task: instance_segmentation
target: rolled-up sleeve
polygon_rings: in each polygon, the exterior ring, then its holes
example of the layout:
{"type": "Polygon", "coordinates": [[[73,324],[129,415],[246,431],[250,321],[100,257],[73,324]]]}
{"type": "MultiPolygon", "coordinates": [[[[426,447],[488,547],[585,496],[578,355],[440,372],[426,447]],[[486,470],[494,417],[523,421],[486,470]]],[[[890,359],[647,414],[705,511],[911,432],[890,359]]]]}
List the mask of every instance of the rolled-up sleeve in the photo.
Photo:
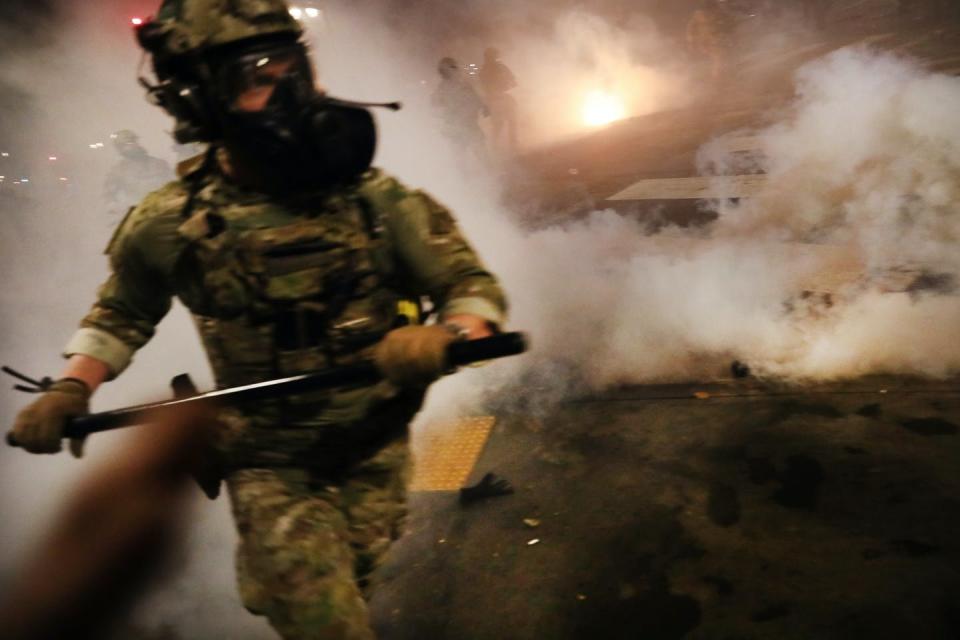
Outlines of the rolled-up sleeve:
{"type": "Polygon", "coordinates": [[[67,358],[79,354],[89,356],[107,364],[113,378],[128,367],[133,357],[134,349],[124,342],[106,331],[90,327],[81,327],[73,336],[64,349],[63,354],[67,358]]]}
{"type": "Polygon", "coordinates": [[[108,364],[112,378],[123,372],[130,363],[135,352],[147,343],[155,333],[155,327],[169,311],[172,301],[172,294],[166,278],[141,247],[150,241],[150,224],[145,224],[131,230],[122,229],[108,250],[111,259],[112,273],[99,290],[96,302],[80,323],[80,327],[65,347],[63,354],[67,357],[78,354],[87,355],[108,364]]]}

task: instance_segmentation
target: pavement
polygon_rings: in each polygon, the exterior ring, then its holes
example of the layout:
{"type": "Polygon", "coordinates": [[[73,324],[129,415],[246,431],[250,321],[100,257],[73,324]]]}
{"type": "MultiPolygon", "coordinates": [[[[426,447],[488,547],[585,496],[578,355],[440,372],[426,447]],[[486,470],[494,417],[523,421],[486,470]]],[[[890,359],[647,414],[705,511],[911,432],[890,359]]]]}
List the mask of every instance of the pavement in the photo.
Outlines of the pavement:
{"type": "Polygon", "coordinates": [[[490,470],[512,481],[517,493],[462,507],[451,491],[414,492],[409,533],[394,547],[372,604],[380,638],[389,639],[722,639],[960,638],[960,384],[883,377],[800,389],[747,379],[700,385],[645,386],[569,402],[541,416],[501,414],[471,477],[473,482],[490,470]]]}

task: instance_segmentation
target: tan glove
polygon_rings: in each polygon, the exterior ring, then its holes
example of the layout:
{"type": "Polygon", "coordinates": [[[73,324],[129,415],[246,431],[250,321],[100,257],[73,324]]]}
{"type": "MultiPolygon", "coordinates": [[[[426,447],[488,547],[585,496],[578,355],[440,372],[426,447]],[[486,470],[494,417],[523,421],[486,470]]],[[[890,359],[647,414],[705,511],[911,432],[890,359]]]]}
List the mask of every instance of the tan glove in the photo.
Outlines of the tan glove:
{"type": "MultiPolygon", "coordinates": [[[[81,381],[70,377],[55,382],[36,400],[25,408],[17,415],[12,433],[18,444],[31,453],[58,453],[62,448],[63,433],[69,418],[89,414],[89,400],[91,393],[87,385],[81,381]]],[[[77,458],[82,457],[84,438],[71,439],[70,446],[71,453],[77,458]]]]}
{"type": "Polygon", "coordinates": [[[397,386],[420,388],[425,387],[447,372],[449,368],[446,358],[447,347],[458,338],[450,328],[440,325],[430,326],[407,326],[396,329],[388,333],[375,349],[374,360],[377,366],[386,378],[397,386]]]}

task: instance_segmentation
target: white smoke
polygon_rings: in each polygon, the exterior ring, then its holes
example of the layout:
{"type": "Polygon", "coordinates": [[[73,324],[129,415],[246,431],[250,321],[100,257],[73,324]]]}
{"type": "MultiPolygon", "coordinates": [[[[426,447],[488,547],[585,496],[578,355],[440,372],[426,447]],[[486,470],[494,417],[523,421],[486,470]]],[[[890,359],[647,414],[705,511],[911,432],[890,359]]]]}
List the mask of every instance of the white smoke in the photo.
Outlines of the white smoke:
{"type": "MultiPolygon", "coordinates": [[[[584,133],[584,109],[588,96],[598,92],[621,104],[626,118],[686,106],[695,98],[693,85],[683,56],[663,55],[667,51],[677,52],[677,44],[659,32],[652,20],[640,14],[634,14],[624,23],[616,23],[583,9],[575,9],[555,15],[547,29],[539,33],[528,28],[528,23],[518,19],[514,28],[501,31],[498,35],[504,44],[498,45],[506,62],[518,76],[518,87],[514,92],[524,113],[522,136],[528,146],[584,133]]],[[[482,51],[481,43],[476,43],[473,50],[482,51]]]]}
{"type": "MultiPolygon", "coordinates": [[[[845,49],[803,67],[796,76],[797,98],[771,128],[734,135],[755,135],[767,183],[756,199],[716,203],[720,217],[705,237],[702,231],[674,230],[649,237],[640,224],[610,211],[503,240],[476,235],[480,247],[506,245],[510,251],[489,258],[512,292],[514,326],[531,332],[535,350],[523,360],[464,374],[435,389],[431,415],[446,415],[450,395],[475,399],[484,385],[501,397],[526,382],[517,392],[529,406],[532,388],[549,398],[619,385],[669,381],[700,381],[728,377],[732,360],[746,361],[757,375],[798,381],[847,378],[872,374],[907,374],[942,378],[960,370],[960,297],[946,294],[959,268],[956,246],[960,222],[958,179],[960,79],[926,72],[916,63],[862,49],[845,49]],[[926,279],[933,291],[915,286],[926,279]]],[[[743,164],[717,143],[705,146],[700,160],[704,171],[722,171],[743,164]]]]}

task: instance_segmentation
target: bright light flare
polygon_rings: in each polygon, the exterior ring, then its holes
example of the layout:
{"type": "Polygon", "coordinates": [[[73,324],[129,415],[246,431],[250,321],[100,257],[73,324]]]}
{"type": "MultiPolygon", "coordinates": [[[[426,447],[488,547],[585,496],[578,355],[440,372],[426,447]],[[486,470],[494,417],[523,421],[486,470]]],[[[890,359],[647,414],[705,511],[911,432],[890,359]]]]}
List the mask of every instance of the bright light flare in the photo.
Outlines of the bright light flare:
{"type": "Polygon", "coordinates": [[[293,7],[289,9],[290,16],[297,20],[301,20],[303,17],[303,10],[298,7],[293,7]]]}
{"type": "Polygon", "coordinates": [[[313,7],[309,7],[305,9],[306,17],[313,19],[319,17],[320,13],[319,9],[313,7]]]}
{"type": "Polygon", "coordinates": [[[583,109],[583,121],[587,126],[596,127],[603,126],[624,118],[626,114],[625,108],[621,100],[613,94],[601,91],[592,91],[587,95],[583,109]]]}
{"type": "Polygon", "coordinates": [[[135,26],[141,26],[143,23],[143,19],[139,17],[133,17],[135,18],[131,18],[131,24],[135,26]]]}

